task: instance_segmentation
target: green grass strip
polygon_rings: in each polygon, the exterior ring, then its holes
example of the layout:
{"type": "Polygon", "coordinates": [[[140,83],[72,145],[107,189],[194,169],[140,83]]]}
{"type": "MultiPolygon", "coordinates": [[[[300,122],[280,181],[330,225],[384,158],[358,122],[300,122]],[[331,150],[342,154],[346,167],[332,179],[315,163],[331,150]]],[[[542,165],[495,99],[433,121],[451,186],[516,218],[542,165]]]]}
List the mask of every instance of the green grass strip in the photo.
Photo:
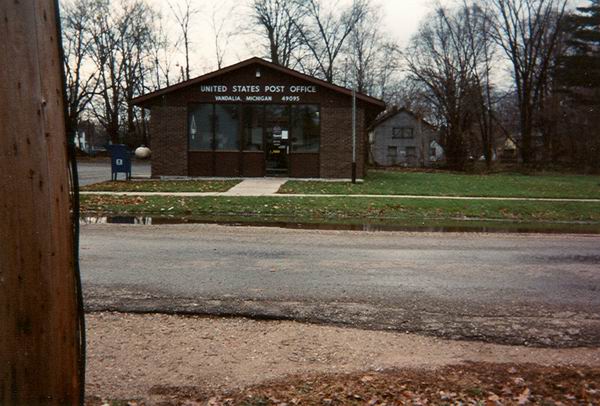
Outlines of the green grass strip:
{"type": "Polygon", "coordinates": [[[280,189],[280,193],[289,194],[350,194],[391,195],[460,196],[501,197],[562,198],[600,198],[600,176],[552,174],[526,175],[515,173],[506,173],[482,175],[443,173],[376,171],[370,171],[366,177],[364,183],[352,184],[348,182],[338,183],[331,183],[312,181],[289,181],[280,189]]]}
{"type": "Polygon", "coordinates": [[[240,182],[239,180],[141,180],[139,181],[108,181],[85,186],[80,189],[83,191],[123,192],[225,192],[240,182]]]}

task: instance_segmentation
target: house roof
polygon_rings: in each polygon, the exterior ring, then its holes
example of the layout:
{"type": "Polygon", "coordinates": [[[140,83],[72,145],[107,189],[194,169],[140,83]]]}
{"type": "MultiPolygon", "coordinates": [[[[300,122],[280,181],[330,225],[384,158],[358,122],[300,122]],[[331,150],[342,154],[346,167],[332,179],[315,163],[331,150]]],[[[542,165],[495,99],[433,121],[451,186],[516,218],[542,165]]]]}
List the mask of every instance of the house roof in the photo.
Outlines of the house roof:
{"type": "MultiPolygon", "coordinates": [[[[261,65],[308,82],[312,83],[345,95],[352,96],[352,90],[326,82],[302,73],[267,61],[261,58],[254,57],[229,66],[179,83],[153,92],[142,95],[132,100],[133,105],[143,105],[158,97],[195,85],[214,78],[246,67],[255,64],[261,65]]],[[[358,99],[381,108],[385,108],[385,102],[361,93],[356,93],[357,100],[358,99]]]]}
{"type": "Polygon", "coordinates": [[[403,113],[403,112],[411,115],[416,119],[421,119],[423,123],[433,129],[435,129],[435,127],[427,121],[410,110],[404,107],[400,108],[395,106],[390,110],[381,114],[369,128],[374,128],[380,125],[384,122],[394,117],[398,114],[403,113]]]}

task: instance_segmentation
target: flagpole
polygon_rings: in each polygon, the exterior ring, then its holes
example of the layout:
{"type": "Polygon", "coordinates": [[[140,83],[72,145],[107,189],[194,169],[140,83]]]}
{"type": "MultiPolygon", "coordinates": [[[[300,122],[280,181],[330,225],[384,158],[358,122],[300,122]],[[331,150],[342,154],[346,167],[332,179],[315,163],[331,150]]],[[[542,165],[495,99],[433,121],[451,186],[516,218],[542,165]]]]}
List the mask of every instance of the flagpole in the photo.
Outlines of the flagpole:
{"type": "Polygon", "coordinates": [[[355,184],[356,182],[356,91],[353,85],[352,94],[352,183],[355,184]]]}

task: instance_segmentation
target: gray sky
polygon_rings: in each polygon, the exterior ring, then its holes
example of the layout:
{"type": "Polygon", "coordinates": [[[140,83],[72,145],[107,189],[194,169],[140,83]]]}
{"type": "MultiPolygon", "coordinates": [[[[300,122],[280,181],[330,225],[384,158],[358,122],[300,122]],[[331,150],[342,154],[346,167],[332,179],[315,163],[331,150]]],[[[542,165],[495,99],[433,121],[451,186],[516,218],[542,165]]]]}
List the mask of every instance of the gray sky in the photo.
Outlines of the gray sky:
{"type": "MultiPolygon", "coordinates": [[[[260,56],[260,49],[250,35],[244,33],[244,24],[247,23],[249,12],[248,8],[249,0],[195,0],[194,5],[200,12],[193,20],[191,67],[194,76],[216,69],[216,62],[214,40],[214,31],[211,27],[212,14],[216,16],[215,21],[220,21],[225,15],[236,18],[229,18],[222,31],[236,34],[231,39],[224,58],[225,66],[253,56],[260,56]]],[[[392,39],[396,40],[401,46],[405,45],[411,36],[416,30],[421,20],[433,6],[435,0],[374,0],[374,4],[380,8],[383,19],[383,31],[387,31],[392,39]]],[[[173,38],[177,37],[179,32],[166,0],[149,0],[162,12],[168,23],[167,29],[173,38]]],[[[183,54],[174,56],[177,62],[183,64],[183,54]]],[[[176,5],[178,0],[169,0],[176,5]]]]}
{"type": "MultiPolygon", "coordinates": [[[[224,67],[253,56],[264,56],[255,36],[249,33],[250,25],[249,17],[251,13],[249,6],[252,0],[193,0],[194,7],[200,11],[193,21],[191,33],[192,39],[190,65],[192,77],[217,69],[214,40],[214,30],[211,23],[213,14],[216,22],[227,21],[222,28],[224,34],[228,32],[234,34],[230,39],[224,59],[224,67]]],[[[373,4],[380,9],[382,16],[382,31],[387,32],[391,39],[396,41],[401,46],[405,46],[411,37],[416,31],[423,18],[438,4],[448,5],[461,2],[461,0],[372,0],[373,4]]],[[[182,3],[186,0],[148,0],[162,12],[167,21],[167,29],[172,39],[176,39],[180,33],[168,4],[182,3]]],[[[184,59],[182,51],[173,56],[174,63],[184,64],[184,59]]],[[[583,4],[587,4],[587,0],[569,0],[570,7],[583,4]]],[[[343,4],[352,0],[325,0],[333,2],[338,1],[343,4]]],[[[183,46],[179,46],[178,50],[183,50],[183,46]]]]}

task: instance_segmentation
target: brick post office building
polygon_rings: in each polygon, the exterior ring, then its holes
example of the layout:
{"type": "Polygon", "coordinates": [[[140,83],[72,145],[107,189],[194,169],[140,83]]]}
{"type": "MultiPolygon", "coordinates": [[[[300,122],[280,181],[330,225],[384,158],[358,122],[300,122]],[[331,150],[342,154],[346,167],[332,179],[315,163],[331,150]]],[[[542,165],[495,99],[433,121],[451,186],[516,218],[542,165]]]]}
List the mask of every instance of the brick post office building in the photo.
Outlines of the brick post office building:
{"type": "MultiPolygon", "coordinates": [[[[253,58],[211,73],[135,98],[134,104],[151,110],[150,129],[153,177],[174,176],[207,176],[238,177],[287,176],[301,178],[350,178],[352,159],[352,91],[271,63],[259,58],[253,58]]],[[[357,93],[357,133],[356,148],[358,178],[364,176],[367,128],[385,107],[382,101],[357,93]]]]}

